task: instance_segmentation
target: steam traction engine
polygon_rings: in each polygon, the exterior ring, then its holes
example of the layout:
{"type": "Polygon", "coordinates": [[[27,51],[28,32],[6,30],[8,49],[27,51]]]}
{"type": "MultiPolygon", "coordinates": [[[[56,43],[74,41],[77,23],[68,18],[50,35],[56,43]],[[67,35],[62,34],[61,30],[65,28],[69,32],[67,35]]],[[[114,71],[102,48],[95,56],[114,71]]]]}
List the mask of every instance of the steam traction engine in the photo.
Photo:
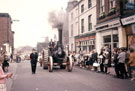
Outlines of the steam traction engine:
{"type": "Polygon", "coordinates": [[[71,72],[73,67],[73,61],[72,56],[67,56],[66,53],[63,48],[62,43],[62,27],[59,27],[58,30],[59,37],[59,41],[57,43],[54,47],[50,46],[49,45],[48,53],[48,57],[46,61],[48,62],[44,62],[44,67],[48,68],[49,73],[50,72],[53,72],[53,67],[56,66],[60,66],[61,69],[67,69],[67,71],[71,72]]]}

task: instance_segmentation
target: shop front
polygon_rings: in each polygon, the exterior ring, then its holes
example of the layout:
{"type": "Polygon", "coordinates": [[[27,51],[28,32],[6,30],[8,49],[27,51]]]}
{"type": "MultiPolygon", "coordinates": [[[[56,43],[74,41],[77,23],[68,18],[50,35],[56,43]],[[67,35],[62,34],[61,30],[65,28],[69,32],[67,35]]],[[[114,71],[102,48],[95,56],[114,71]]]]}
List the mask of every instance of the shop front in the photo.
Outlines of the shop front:
{"type": "Polygon", "coordinates": [[[123,41],[127,40],[126,39],[124,31],[122,31],[122,28],[120,23],[119,18],[115,18],[117,19],[110,20],[103,23],[98,24],[94,27],[96,27],[96,32],[97,30],[96,35],[96,49],[99,54],[101,50],[101,49],[106,46],[108,46],[111,50],[111,51],[115,48],[124,47],[125,45],[125,43],[123,41]]]}
{"type": "Polygon", "coordinates": [[[127,47],[129,48],[133,48],[135,51],[135,24],[133,24],[125,26],[125,28],[127,36],[127,47]]]}
{"type": "Polygon", "coordinates": [[[75,37],[75,44],[76,52],[78,53],[83,52],[88,53],[94,49],[95,49],[95,45],[96,35],[94,32],[93,34],[89,34],[81,35],[75,37]]]}
{"type": "Polygon", "coordinates": [[[97,49],[97,52],[100,53],[100,51],[103,47],[108,46],[112,51],[114,48],[118,48],[119,46],[119,35],[118,28],[114,28],[116,29],[108,29],[104,31],[98,32],[97,31],[96,38],[97,43],[96,41],[97,47],[96,45],[97,49]]]}
{"type": "Polygon", "coordinates": [[[126,32],[127,40],[127,47],[129,48],[133,48],[135,51],[135,15],[134,15],[121,19],[122,25],[123,25],[126,32]]]}

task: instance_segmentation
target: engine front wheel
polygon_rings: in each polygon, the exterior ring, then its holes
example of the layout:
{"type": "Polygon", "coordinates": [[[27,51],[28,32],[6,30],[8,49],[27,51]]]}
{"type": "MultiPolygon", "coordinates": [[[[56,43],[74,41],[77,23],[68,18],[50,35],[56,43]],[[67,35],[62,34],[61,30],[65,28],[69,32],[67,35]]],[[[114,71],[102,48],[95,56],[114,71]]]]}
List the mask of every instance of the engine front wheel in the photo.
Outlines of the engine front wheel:
{"type": "Polygon", "coordinates": [[[53,60],[52,56],[49,56],[48,59],[48,70],[49,72],[53,72],[53,60]]]}

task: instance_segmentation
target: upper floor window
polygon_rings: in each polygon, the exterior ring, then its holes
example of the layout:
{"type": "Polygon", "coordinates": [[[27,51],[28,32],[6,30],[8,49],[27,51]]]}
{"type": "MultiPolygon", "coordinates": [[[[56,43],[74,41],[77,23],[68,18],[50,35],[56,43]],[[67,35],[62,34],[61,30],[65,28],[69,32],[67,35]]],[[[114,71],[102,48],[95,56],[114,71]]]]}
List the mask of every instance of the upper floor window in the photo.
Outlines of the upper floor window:
{"type": "Polygon", "coordinates": [[[100,0],[100,14],[104,12],[105,10],[104,0],[100,0]]]}
{"type": "Polygon", "coordinates": [[[91,1],[92,0],[88,0],[88,8],[90,8],[92,6],[91,1]]]}
{"type": "Polygon", "coordinates": [[[88,31],[92,30],[92,24],[91,19],[91,15],[89,15],[88,18],[88,31]]]}
{"type": "Polygon", "coordinates": [[[115,7],[115,0],[109,0],[109,4],[110,8],[111,9],[115,7]]]}
{"type": "Polygon", "coordinates": [[[73,20],[73,11],[71,14],[71,20],[73,20]]]}
{"type": "Polygon", "coordinates": [[[78,15],[78,9],[76,9],[76,18],[78,15]]]}
{"type": "Polygon", "coordinates": [[[128,0],[128,4],[129,3],[135,4],[135,0],[128,0]]]}
{"type": "Polygon", "coordinates": [[[71,26],[71,36],[73,36],[73,23],[71,26]]]}
{"type": "Polygon", "coordinates": [[[135,10],[135,0],[126,0],[126,3],[125,8],[128,10],[135,10]]]}
{"type": "Polygon", "coordinates": [[[81,13],[85,12],[84,11],[84,4],[82,4],[81,7],[81,13]]]}
{"type": "Polygon", "coordinates": [[[82,19],[81,22],[81,33],[85,32],[84,31],[84,19],[82,19]]]}

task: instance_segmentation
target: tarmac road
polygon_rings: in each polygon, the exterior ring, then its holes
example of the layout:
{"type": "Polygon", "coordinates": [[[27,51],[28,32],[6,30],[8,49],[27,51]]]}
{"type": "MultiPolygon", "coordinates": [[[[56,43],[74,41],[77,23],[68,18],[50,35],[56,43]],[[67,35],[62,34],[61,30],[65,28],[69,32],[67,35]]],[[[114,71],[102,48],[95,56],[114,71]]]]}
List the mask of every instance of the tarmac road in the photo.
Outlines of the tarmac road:
{"type": "Polygon", "coordinates": [[[126,79],[118,79],[111,76],[100,73],[93,72],[88,70],[81,69],[78,67],[74,67],[72,72],[67,72],[66,70],[56,69],[51,73],[48,72],[48,70],[44,70],[38,64],[37,68],[37,72],[36,74],[32,74],[31,72],[30,63],[29,61],[23,61],[25,62],[18,63],[16,68],[16,72],[14,76],[11,88],[11,91],[135,91],[135,81],[131,81],[126,79]]]}

